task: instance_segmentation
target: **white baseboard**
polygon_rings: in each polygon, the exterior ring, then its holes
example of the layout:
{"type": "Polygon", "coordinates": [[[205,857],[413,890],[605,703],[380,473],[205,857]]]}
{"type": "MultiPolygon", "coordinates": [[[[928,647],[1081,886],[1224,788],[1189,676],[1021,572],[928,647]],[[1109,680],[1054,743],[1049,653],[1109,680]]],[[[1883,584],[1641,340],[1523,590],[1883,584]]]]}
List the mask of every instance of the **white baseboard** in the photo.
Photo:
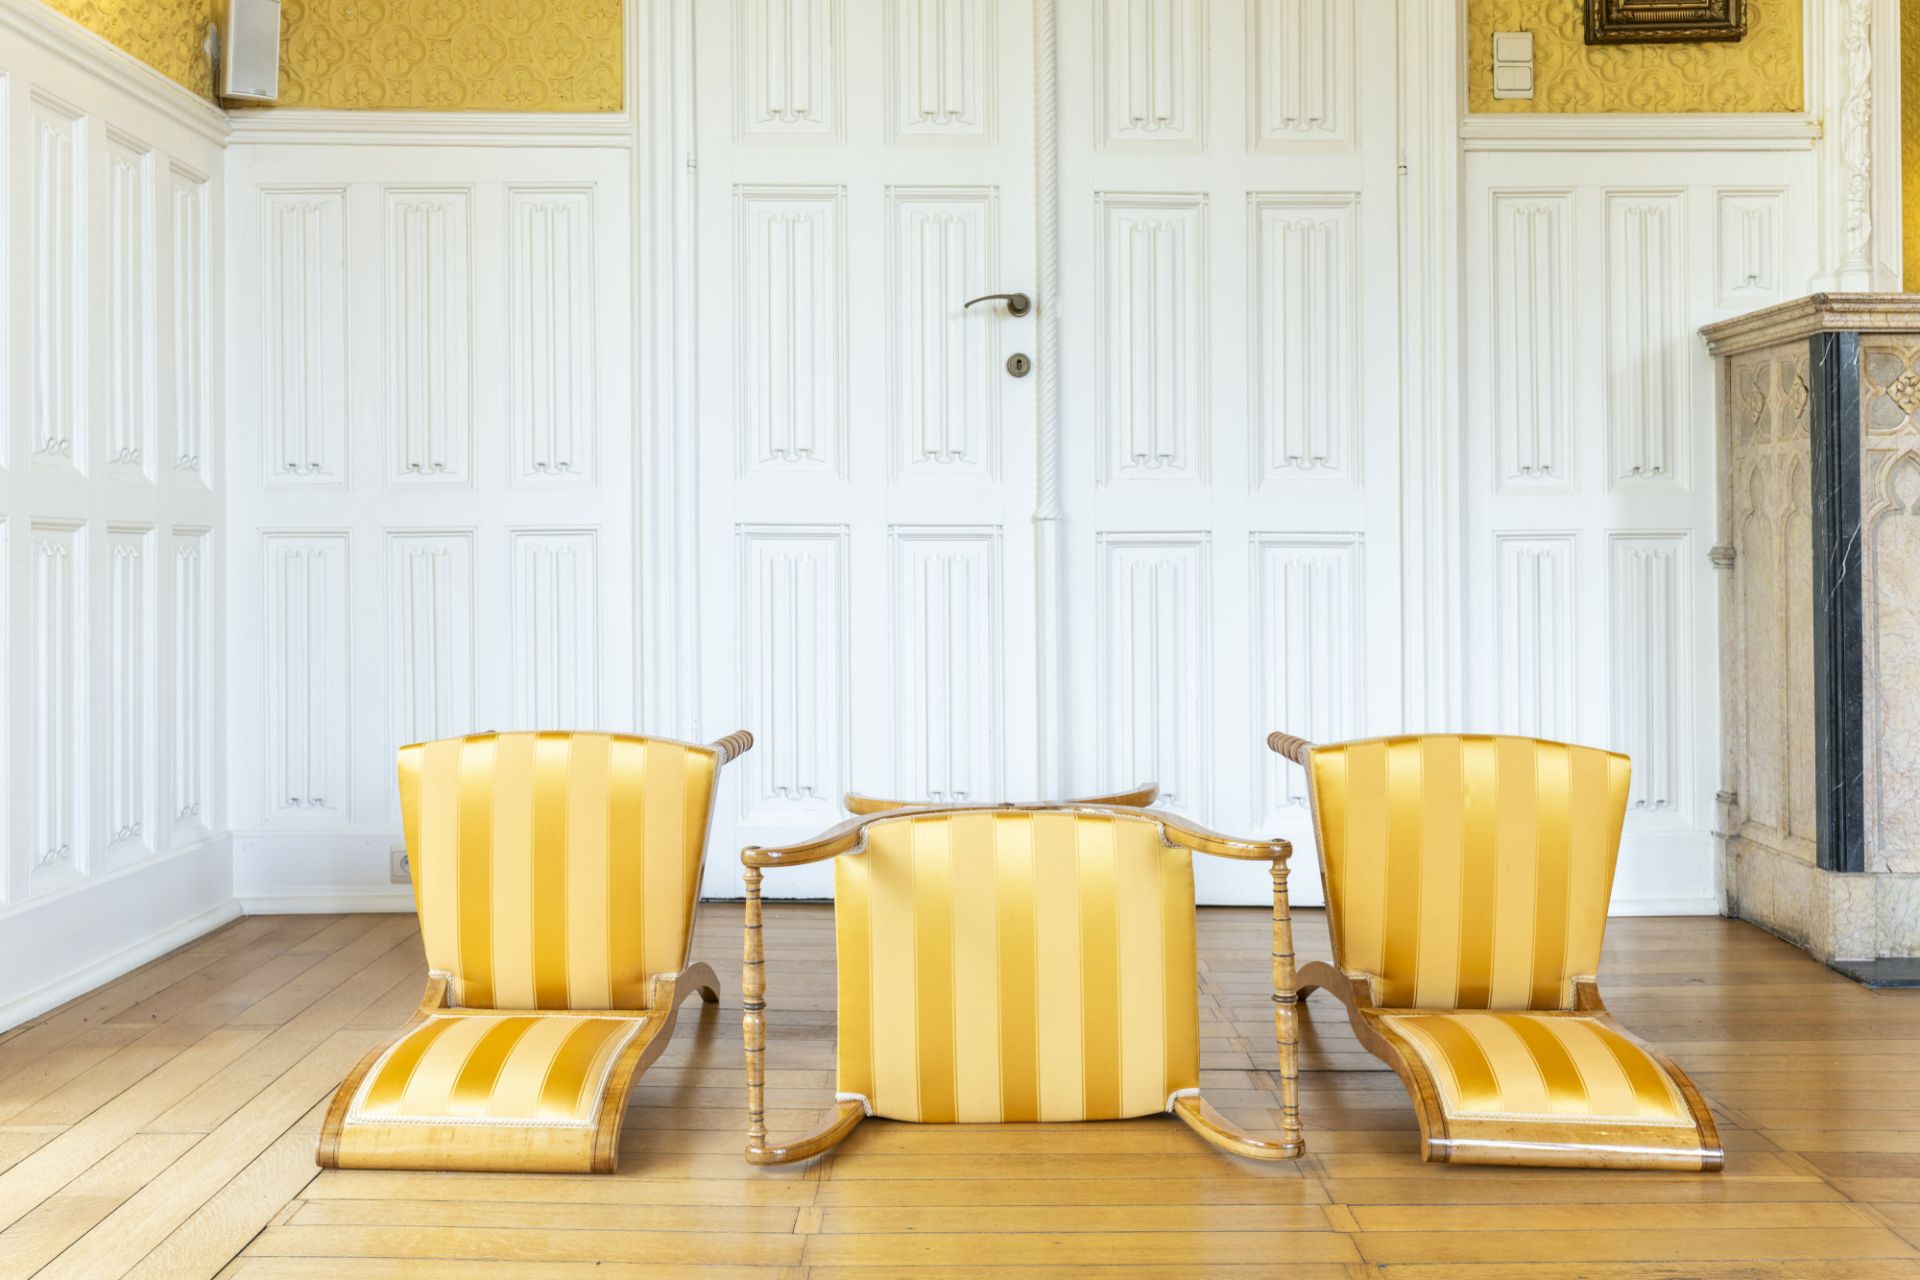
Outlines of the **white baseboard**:
{"type": "Polygon", "coordinates": [[[110,981],[240,916],[241,904],[232,896],[228,841],[222,836],[77,890],[9,912],[0,929],[0,1030],[24,1022],[110,981]],[[111,944],[157,918],[165,923],[139,931],[136,941],[108,949],[111,944]]]}
{"type": "Polygon", "coordinates": [[[415,901],[409,886],[392,886],[390,891],[383,888],[344,890],[335,886],[289,886],[276,893],[244,896],[237,900],[246,915],[279,914],[410,913],[415,912],[415,901]]]}

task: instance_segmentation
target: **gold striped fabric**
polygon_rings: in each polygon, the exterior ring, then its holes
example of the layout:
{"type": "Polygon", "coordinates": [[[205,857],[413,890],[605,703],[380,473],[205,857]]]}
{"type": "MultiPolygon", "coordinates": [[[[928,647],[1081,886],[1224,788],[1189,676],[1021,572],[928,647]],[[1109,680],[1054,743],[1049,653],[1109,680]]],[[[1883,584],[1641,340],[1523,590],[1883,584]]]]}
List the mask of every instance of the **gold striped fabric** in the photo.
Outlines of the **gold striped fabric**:
{"type": "Polygon", "coordinates": [[[1693,1126],[1694,1122],[1680,1092],[1658,1062],[1627,1037],[1587,1016],[1518,1012],[1379,1014],[1380,1020],[1412,1045],[1433,1078],[1448,1117],[1693,1126]]]}
{"type": "Polygon", "coordinates": [[[1341,968],[1375,978],[1375,1003],[1389,1008],[1564,1009],[1572,1004],[1572,978],[1597,971],[1631,769],[1627,757],[1596,749],[1507,736],[1427,735],[1369,740],[1312,749],[1309,770],[1336,952],[1341,968]]]}
{"type": "Polygon", "coordinates": [[[496,1016],[432,1016],[403,1036],[368,1074],[347,1119],[349,1124],[486,1123],[549,1127],[593,1127],[607,1076],[620,1052],[646,1023],[641,1019],[568,1015],[563,1013],[496,1016]]]}
{"type": "Polygon", "coordinates": [[[1162,842],[1161,826],[1149,819],[1080,812],[998,810],[887,819],[868,827],[865,851],[837,858],[836,889],[839,1001],[838,1090],[865,1097],[875,1115],[925,1122],[993,1122],[1115,1119],[1164,1111],[1172,1093],[1198,1086],[1198,1015],[1191,852],[1162,842]]]}
{"type": "Polygon", "coordinates": [[[500,733],[431,742],[402,748],[399,761],[400,795],[423,939],[430,968],[450,976],[450,1000],[459,1007],[534,1010],[644,1008],[650,977],[679,971],[686,960],[717,769],[711,749],[671,741],[592,733],[500,733]]]}

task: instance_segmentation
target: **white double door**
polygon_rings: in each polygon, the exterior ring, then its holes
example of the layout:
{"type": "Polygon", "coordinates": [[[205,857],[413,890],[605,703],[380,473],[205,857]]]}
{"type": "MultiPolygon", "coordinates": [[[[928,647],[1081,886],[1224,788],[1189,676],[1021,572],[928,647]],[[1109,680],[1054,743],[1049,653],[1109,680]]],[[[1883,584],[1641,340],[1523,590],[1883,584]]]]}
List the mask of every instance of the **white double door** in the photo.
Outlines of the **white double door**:
{"type": "MultiPolygon", "coordinates": [[[[1356,38],[1392,50],[1393,0],[1063,0],[1058,7],[1058,220],[1043,226],[1036,203],[1035,28],[1029,0],[702,0],[695,30],[702,723],[716,731],[744,725],[759,735],[717,813],[708,892],[738,891],[734,848],[804,836],[838,821],[846,789],[946,800],[1035,797],[1045,776],[1072,792],[1156,780],[1170,805],[1218,827],[1309,840],[1301,782],[1260,744],[1274,726],[1326,738],[1394,724],[1399,710],[1394,86],[1390,59],[1361,75],[1356,38]],[[1037,359],[1040,315],[1059,326],[1057,437],[1043,441],[1038,371],[1015,377],[1009,357],[1037,359]],[[1059,466],[1061,574],[1037,571],[1035,524],[1043,451],[1059,466]],[[1043,670],[1038,629],[1051,615],[1063,636],[1055,670],[1043,670]],[[1058,256],[1058,288],[1047,297],[1036,274],[1043,241],[1058,256]],[[1026,315],[974,297],[1017,291],[1034,297],[1026,315]]],[[[1265,876],[1203,876],[1203,897],[1259,902],[1265,876]]],[[[770,881],[768,892],[826,894],[825,872],[770,881]]]]}

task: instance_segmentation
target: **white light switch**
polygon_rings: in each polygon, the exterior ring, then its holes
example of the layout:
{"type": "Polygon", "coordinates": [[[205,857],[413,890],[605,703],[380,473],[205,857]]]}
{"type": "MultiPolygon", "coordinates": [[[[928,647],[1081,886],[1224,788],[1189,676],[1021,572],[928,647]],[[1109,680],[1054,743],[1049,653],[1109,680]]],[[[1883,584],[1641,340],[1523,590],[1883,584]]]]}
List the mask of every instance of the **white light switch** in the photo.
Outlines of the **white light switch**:
{"type": "Polygon", "coordinates": [[[1492,38],[1493,63],[1492,74],[1494,99],[1529,99],[1533,97],[1533,37],[1531,32],[1495,32],[1492,38]]]}

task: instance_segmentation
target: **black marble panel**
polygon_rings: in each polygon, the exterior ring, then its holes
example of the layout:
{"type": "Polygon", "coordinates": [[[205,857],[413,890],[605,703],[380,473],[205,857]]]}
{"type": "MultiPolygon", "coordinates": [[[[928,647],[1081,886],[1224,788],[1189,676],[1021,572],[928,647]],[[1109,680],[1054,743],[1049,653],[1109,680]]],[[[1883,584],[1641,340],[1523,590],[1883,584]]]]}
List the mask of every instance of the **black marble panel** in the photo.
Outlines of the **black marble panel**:
{"type": "Polygon", "coordinates": [[[1851,332],[1818,333],[1810,339],[1812,492],[1816,785],[1818,802],[1817,855],[1820,867],[1842,872],[1864,872],[1863,614],[1860,486],[1861,429],[1859,334],[1851,332]]]}

